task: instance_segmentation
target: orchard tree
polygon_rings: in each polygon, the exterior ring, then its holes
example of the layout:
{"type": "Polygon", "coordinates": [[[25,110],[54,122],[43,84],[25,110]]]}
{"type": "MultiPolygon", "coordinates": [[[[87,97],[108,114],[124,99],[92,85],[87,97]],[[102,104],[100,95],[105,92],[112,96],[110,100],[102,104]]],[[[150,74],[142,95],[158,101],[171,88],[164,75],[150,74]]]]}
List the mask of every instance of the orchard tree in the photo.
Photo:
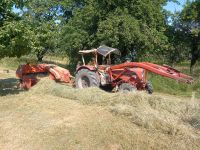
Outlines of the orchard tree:
{"type": "Polygon", "coordinates": [[[16,56],[19,57],[23,55],[28,54],[31,52],[31,49],[34,49],[34,42],[35,36],[33,32],[31,30],[30,26],[24,25],[26,24],[22,21],[13,21],[9,22],[5,22],[3,26],[3,27],[0,28],[0,58],[7,57],[5,56],[14,57],[16,56]]]}
{"type": "Polygon", "coordinates": [[[18,20],[20,18],[17,14],[12,11],[12,8],[15,7],[22,8],[23,6],[23,2],[24,4],[23,0],[1,0],[0,5],[0,27],[3,26],[3,25],[5,21],[9,21],[18,20]]]}
{"type": "Polygon", "coordinates": [[[0,57],[4,57],[6,56],[13,57],[15,56],[19,57],[25,54],[33,53],[38,57],[38,61],[42,61],[43,56],[50,51],[54,51],[57,47],[58,39],[59,35],[58,26],[55,21],[59,21],[59,6],[57,1],[51,0],[46,1],[42,0],[3,0],[0,4],[0,57]],[[20,14],[13,12],[13,7],[15,7],[21,10],[20,14]]]}
{"type": "Polygon", "coordinates": [[[23,6],[23,1],[21,0],[2,0],[0,4],[0,58],[7,57],[15,57],[15,56],[19,57],[30,52],[31,47],[32,49],[33,43],[31,35],[32,36],[33,35],[31,29],[30,31],[30,27],[26,25],[25,24],[21,19],[21,16],[20,18],[19,14],[14,13],[12,9],[15,7],[22,8],[23,6]]]}
{"type": "Polygon", "coordinates": [[[39,62],[41,62],[45,54],[49,52],[53,52],[57,47],[57,45],[59,34],[58,26],[55,21],[59,21],[58,19],[59,7],[58,3],[53,0],[43,1],[45,0],[31,0],[27,2],[26,9],[23,14],[23,18],[26,22],[28,24],[32,27],[31,28],[35,35],[34,49],[32,49],[32,53],[35,53],[39,62]]]}
{"type": "Polygon", "coordinates": [[[139,58],[144,58],[143,55],[157,55],[161,53],[168,48],[168,43],[166,35],[165,37],[166,24],[164,12],[163,7],[167,2],[167,0],[160,0],[156,1],[148,0],[126,0],[122,1],[104,0],[99,1],[93,0],[83,0],[75,1],[75,0],[68,4],[69,8],[65,6],[67,10],[71,10],[71,18],[67,19],[67,23],[63,26],[62,34],[63,40],[61,46],[62,46],[62,50],[66,50],[67,53],[73,61],[77,61],[77,51],[81,49],[89,49],[95,47],[97,47],[102,44],[105,44],[109,46],[115,47],[121,50],[123,57],[135,50],[139,58]]]}
{"type": "Polygon", "coordinates": [[[172,64],[170,65],[175,65],[175,63],[178,63],[185,60],[189,60],[190,52],[190,42],[187,42],[191,40],[190,39],[188,36],[188,30],[185,26],[182,20],[181,19],[180,12],[176,12],[172,15],[171,16],[172,24],[169,24],[166,31],[166,34],[168,38],[169,44],[169,50],[167,51],[166,52],[164,56],[167,57],[168,62],[172,64]]]}
{"type": "Polygon", "coordinates": [[[189,39],[191,50],[191,56],[192,54],[191,63],[191,71],[192,73],[192,69],[197,60],[200,58],[200,0],[196,0],[192,2],[190,2],[188,1],[183,10],[181,14],[182,20],[184,24],[184,26],[186,30],[187,35],[190,40],[189,39]]]}

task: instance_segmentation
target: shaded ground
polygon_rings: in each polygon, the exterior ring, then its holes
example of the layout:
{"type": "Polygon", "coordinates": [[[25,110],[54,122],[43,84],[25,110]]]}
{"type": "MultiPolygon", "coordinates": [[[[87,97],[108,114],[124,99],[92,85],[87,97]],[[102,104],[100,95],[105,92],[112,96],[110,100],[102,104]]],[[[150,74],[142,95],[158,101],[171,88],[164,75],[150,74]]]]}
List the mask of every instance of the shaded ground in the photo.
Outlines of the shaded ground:
{"type": "Polygon", "coordinates": [[[5,96],[11,94],[19,94],[20,91],[22,91],[18,89],[17,86],[19,82],[17,78],[15,76],[15,71],[11,70],[5,70],[1,68],[0,69],[0,96],[5,96]]]}
{"type": "Polygon", "coordinates": [[[19,94],[20,91],[22,91],[17,88],[18,80],[15,78],[8,78],[6,79],[0,79],[0,96],[5,96],[9,94],[19,94]]]}

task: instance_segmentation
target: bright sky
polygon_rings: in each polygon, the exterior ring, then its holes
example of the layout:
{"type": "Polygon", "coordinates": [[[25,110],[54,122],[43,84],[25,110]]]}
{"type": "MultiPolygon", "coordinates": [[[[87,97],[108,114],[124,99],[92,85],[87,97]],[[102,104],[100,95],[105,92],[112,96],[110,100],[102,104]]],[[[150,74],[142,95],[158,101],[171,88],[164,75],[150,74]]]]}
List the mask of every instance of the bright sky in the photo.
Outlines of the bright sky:
{"type": "MultiPolygon", "coordinates": [[[[165,9],[166,9],[172,12],[179,11],[181,11],[183,7],[187,0],[179,0],[177,1],[181,4],[179,6],[178,4],[171,2],[170,1],[166,7],[165,5],[165,9]]],[[[193,0],[189,0],[191,1],[193,0]]]]}

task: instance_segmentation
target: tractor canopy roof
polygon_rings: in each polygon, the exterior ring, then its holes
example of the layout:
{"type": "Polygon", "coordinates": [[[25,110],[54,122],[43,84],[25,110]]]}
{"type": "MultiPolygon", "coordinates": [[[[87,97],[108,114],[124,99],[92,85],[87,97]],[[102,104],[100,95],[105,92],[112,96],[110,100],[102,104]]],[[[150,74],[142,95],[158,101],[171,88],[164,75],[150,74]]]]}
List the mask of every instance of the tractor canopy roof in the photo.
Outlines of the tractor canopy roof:
{"type": "Polygon", "coordinates": [[[118,49],[109,47],[104,45],[102,46],[101,46],[96,49],[87,50],[83,50],[79,51],[79,54],[83,54],[94,53],[98,53],[104,56],[105,57],[111,53],[118,54],[116,55],[121,55],[121,53],[118,49]]]}

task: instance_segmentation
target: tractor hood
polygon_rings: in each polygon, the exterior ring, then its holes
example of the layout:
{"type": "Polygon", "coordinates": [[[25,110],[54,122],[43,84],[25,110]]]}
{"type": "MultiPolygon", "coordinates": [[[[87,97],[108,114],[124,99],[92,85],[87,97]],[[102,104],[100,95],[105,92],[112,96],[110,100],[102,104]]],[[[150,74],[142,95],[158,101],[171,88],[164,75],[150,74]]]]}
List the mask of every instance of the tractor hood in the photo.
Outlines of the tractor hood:
{"type": "Polygon", "coordinates": [[[117,49],[106,46],[102,45],[104,46],[101,46],[96,49],[89,50],[85,50],[79,51],[79,54],[83,54],[94,53],[98,53],[104,56],[105,57],[111,53],[113,53],[117,55],[121,55],[121,52],[117,49]]]}

